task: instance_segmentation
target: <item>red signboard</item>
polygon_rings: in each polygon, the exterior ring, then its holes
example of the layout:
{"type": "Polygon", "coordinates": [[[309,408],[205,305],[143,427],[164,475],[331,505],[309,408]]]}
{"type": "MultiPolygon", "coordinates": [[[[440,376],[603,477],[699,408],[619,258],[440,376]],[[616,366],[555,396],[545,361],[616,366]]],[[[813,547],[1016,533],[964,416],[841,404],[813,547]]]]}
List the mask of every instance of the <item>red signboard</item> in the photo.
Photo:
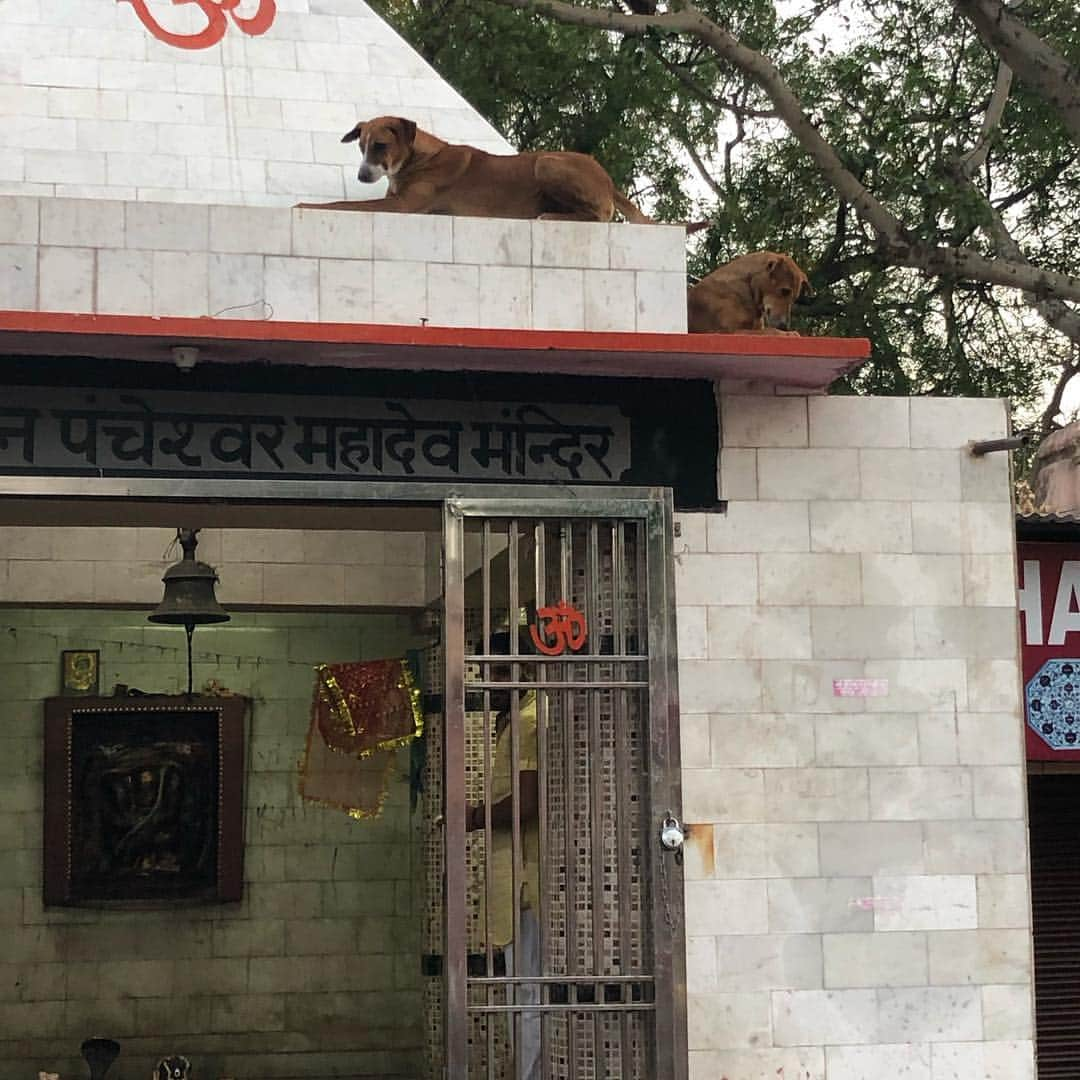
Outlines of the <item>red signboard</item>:
{"type": "Polygon", "coordinates": [[[1018,543],[1020,611],[1027,755],[1030,760],[1080,760],[1080,543],[1018,543]]]}

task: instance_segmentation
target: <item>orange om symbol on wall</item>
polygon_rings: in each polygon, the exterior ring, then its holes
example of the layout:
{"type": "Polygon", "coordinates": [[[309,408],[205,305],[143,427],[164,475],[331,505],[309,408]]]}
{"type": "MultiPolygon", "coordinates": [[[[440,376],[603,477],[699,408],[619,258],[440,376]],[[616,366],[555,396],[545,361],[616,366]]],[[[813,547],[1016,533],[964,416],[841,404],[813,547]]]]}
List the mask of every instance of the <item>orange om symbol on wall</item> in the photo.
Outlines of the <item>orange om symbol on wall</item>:
{"type": "Polygon", "coordinates": [[[228,28],[227,14],[239,30],[250,36],[259,36],[266,32],[272,24],[276,13],[276,0],[259,0],[258,8],[250,18],[235,14],[241,0],[171,0],[176,5],[193,3],[201,10],[206,19],[206,26],[200,31],[189,34],[175,33],[161,26],[149,10],[146,0],[117,0],[130,3],[139,19],[156,39],[174,47],[193,50],[207,48],[216,44],[221,40],[228,28]]]}
{"type": "Polygon", "coordinates": [[[556,604],[539,608],[537,613],[541,628],[530,624],[530,634],[534,645],[541,653],[551,656],[563,654],[568,647],[571,651],[579,651],[588,640],[585,615],[562,599],[556,604]]]}

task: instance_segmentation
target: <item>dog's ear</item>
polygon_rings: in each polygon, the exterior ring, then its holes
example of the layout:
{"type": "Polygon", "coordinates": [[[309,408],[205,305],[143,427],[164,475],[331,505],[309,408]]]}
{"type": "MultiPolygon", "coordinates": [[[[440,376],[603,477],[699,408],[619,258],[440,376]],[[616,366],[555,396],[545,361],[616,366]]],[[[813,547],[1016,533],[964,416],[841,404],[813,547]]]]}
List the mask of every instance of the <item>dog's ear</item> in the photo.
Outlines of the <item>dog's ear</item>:
{"type": "Polygon", "coordinates": [[[411,146],[415,138],[417,127],[415,122],[405,118],[398,117],[394,119],[393,126],[397,131],[406,146],[411,146]]]}
{"type": "Polygon", "coordinates": [[[766,271],[771,273],[775,268],[778,264],[779,260],[775,258],[769,258],[766,263],[766,271]]]}
{"type": "Polygon", "coordinates": [[[366,122],[358,122],[354,127],[342,137],[341,142],[346,143],[352,142],[357,140],[362,136],[364,127],[366,126],[366,122]]]}
{"type": "Polygon", "coordinates": [[[816,294],[808,279],[804,276],[803,276],[800,288],[797,297],[799,299],[808,299],[813,298],[816,294]]]}

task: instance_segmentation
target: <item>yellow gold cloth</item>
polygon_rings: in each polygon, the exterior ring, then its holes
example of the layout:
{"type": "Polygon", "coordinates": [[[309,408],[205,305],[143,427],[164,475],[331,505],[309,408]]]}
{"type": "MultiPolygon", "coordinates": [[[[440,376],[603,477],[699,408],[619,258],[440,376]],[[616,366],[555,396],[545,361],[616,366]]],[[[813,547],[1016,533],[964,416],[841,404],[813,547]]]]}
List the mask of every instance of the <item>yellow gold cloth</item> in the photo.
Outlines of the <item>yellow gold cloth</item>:
{"type": "Polygon", "coordinates": [[[392,659],[318,666],[316,670],[316,691],[313,705],[320,731],[327,745],[333,750],[359,757],[407,743],[422,732],[423,722],[419,693],[406,660],[392,659]]]}
{"type": "Polygon", "coordinates": [[[303,798],[338,808],[357,818],[377,816],[385,799],[394,750],[422,733],[423,720],[419,695],[406,660],[393,659],[317,666],[310,724],[299,789],[303,798]]]}

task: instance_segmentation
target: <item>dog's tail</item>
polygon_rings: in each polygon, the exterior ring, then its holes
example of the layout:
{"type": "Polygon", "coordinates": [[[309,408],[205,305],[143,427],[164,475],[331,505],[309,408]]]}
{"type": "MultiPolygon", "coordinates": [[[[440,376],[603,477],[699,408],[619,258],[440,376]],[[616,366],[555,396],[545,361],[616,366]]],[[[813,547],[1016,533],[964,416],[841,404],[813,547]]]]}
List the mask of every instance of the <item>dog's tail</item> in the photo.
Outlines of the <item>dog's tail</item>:
{"type": "Polygon", "coordinates": [[[614,196],[614,202],[616,208],[628,222],[638,224],[657,224],[684,225],[688,236],[709,227],[712,222],[705,220],[686,222],[659,222],[645,214],[623,194],[616,189],[614,196]]]}
{"type": "Polygon", "coordinates": [[[614,196],[615,207],[628,222],[639,224],[656,224],[655,220],[645,214],[623,194],[615,189],[614,196]]]}

